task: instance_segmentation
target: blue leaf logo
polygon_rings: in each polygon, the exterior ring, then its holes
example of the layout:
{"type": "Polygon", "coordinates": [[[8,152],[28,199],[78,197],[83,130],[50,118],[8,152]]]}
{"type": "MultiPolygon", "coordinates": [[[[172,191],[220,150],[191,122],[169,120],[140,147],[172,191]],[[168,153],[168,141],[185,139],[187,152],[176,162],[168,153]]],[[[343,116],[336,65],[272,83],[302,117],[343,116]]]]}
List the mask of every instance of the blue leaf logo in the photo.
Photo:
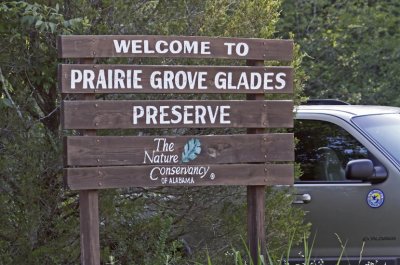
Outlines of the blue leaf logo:
{"type": "Polygon", "coordinates": [[[196,157],[200,154],[201,150],[201,144],[199,140],[198,139],[194,139],[192,138],[185,144],[183,153],[182,154],[182,162],[185,163],[186,163],[192,160],[196,159],[196,157]]]}

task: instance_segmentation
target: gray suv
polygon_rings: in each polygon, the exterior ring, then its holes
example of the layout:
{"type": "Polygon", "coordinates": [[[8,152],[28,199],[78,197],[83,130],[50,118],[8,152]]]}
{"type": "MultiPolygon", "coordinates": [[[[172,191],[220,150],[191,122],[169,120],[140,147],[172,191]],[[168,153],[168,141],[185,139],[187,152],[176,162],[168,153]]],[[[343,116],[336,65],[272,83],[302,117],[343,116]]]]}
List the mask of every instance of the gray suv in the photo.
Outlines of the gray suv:
{"type": "MultiPolygon", "coordinates": [[[[295,183],[296,197],[294,203],[308,212],[306,218],[312,225],[312,232],[316,235],[312,255],[325,262],[336,261],[341,252],[341,245],[345,246],[342,262],[360,264],[397,264],[400,260],[400,108],[392,107],[351,105],[333,101],[316,101],[317,105],[302,105],[296,109],[294,133],[299,142],[295,151],[296,162],[300,163],[303,174],[295,183]]],[[[293,251],[293,258],[298,258],[300,249],[293,251]]]]}

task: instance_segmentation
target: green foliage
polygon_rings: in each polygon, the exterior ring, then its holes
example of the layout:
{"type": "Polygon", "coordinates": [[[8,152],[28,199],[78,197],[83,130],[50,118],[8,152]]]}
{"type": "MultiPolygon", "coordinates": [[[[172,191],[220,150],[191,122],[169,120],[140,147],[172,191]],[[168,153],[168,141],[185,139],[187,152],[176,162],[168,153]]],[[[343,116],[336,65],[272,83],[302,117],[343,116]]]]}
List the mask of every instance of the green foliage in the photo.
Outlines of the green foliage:
{"type": "Polygon", "coordinates": [[[301,243],[303,238],[308,236],[309,230],[311,224],[305,224],[303,221],[305,214],[301,209],[292,206],[293,199],[291,190],[270,188],[267,193],[266,205],[267,207],[266,213],[267,241],[268,253],[273,259],[277,260],[284,255],[286,250],[291,248],[291,246],[301,243]]]}
{"type": "Polygon", "coordinates": [[[1,94],[1,98],[16,102],[15,106],[19,112],[25,114],[24,119],[25,127],[29,127],[40,120],[52,134],[58,135],[59,120],[56,112],[59,106],[59,96],[56,87],[57,66],[56,43],[56,35],[61,34],[69,34],[81,31],[87,27],[87,20],[79,18],[66,20],[57,7],[53,8],[37,4],[29,4],[25,2],[2,2],[0,6],[0,41],[2,49],[0,56],[0,76],[5,80],[1,94]]]}
{"type": "Polygon", "coordinates": [[[279,16],[280,1],[276,0],[235,1],[225,0],[221,0],[217,1],[206,1],[205,13],[207,18],[199,31],[204,35],[233,36],[237,37],[270,38],[275,30],[275,26],[279,16]]]}
{"type": "Polygon", "coordinates": [[[395,0],[385,1],[363,1],[355,0],[349,1],[341,0],[329,1],[325,0],[311,1],[295,1],[285,0],[283,4],[282,18],[279,23],[278,30],[284,34],[288,32],[294,32],[296,41],[308,56],[304,59],[303,68],[310,77],[305,86],[305,95],[315,98],[338,98],[353,103],[392,105],[400,106],[399,89],[397,85],[400,81],[398,73],[400,69],[399,63],[400,49],[398,44],[400,40],[400,2],[395,0]]]}
{"type": "Polygon", "coordinates": [[[60,9],[58,3],[54,8],[37,4],[31,4],[24,2],[6,2],[1,4],[0,11],[4,15],[9,19],[19,18],[20,25],[28,29],[34,29],[39,32],[44,33],[49,33],[53,34],[57,32],[60,34],[69,34],[72,32],[82,30],[86,25],[83,23],[85,19],[79,18],[65,20],[63,15],[60,13],[60,9]]]}
{"type": "Polygon", "coordinates": [[[4,111],[0,117],[0,123],[5,127],[1,127],[0,157],[0,264],[73,264],[78,256],[77,241],[79,234],[74,232],[79,225],[75,213],[75,206],[68,203],[69,195],[64,193],[60,185],[62,181],[59,172],[59,150],[58,145],[54,145],[52,137],[46,133],[43,127],[39,123],[27,130],[20,129],[24,126],[15,111],[4,111]],[[73,263],[65,262],[69,260],[73,263]]]}
{"type": "MultiPolygon", "coordinates": [[[[196,255],[195,260],[203,260],[205,256],[209,256],[214,264],[224,264],[228,265],[232,264],[232,257],[238,257],[239,253],[243,259],[250,256],[246,248],[246,243],[242,241],[246,237],[246,206],[244,202],[246,198],[246,193],[242,190],[238,189],[237,194],[224,201],[224,205],[220,205],[219,211],[210,213],[210,218],[206,225],[214,227],[214,237],[208,238],[205,237],[206,227],[205,227],[197,233],[197,229],[192,232],[193,236],[202,235],[206,247],[196,255]],[[209,248],[214,251],[208,253],[209,248]],[[223,236],[227,234],[229,237],[223,236]]],[[[276,260],[280,259],[292,245],[302,243],[303,237],[308,235],[310,224],[305,224],[303,221],[305,213],[300,209],[292,206],[293,198],[291,189],[275,188],[269,188],[266,193],[266,217],[265,215],[267,246],[270,257],[276,260]]],[[[210,210],[216,211],[219,207],[212,207],[210,210]]]]}
{"type": "Polygon", "coordinates": [[[0,78],[1,84],[0,97],[1,101],[0,130],[0,224],[0,264],[75,264],[79,258],[79,235],[75,196],[62,189],[62,183],[59,135],[58,103],[58,94],[55,88],[57,60],[55,46],[56,35],[72,33],[76,30],[84,27],[84,19],[65,20],[57,7],[52,8],[41,5],[22,2],[1,2],[0,7],[0,78]]]}
{"type": "Polygon", "coordinates": [[[149,209],[148,199],[146,194],[142,193],[137,196],[128,193],[122,194],[114,190],[102,191],[100,198],[101,222],[101,237],[103,249],[102,254],[102,260],[109,260],[112,256],[115,264],[148,264],[163,265],[167,259],[170,264],[177,264],[181,259],[183,252],[181,251],[182,245],[179,241],[171,238],[174,220],[169,216],[168,212],[160,213],[158,211],[149,209]]]}

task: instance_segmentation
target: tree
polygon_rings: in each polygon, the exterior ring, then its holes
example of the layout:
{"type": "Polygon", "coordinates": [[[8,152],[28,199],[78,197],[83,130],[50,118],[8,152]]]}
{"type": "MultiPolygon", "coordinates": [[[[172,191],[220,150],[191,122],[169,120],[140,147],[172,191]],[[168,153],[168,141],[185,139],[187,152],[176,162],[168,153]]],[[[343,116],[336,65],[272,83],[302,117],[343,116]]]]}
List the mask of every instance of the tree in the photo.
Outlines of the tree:
{"type": "Polygon", "coordinates": [[[282,18],[279,23],[278,28],[281,33],[294,32],[296,41],[308,56],[303,65],[309,79],[305,86],[305,95],[315,98],[338,98],[353,103],[392,105],[400,106],[398,87],[396,85],[399,81],[399,49],[398,45],[400,37],[399,20],[400,5],[398,1],[370,1],[318,0],[316,1],[283,1],[283,7],[282,18]]]}

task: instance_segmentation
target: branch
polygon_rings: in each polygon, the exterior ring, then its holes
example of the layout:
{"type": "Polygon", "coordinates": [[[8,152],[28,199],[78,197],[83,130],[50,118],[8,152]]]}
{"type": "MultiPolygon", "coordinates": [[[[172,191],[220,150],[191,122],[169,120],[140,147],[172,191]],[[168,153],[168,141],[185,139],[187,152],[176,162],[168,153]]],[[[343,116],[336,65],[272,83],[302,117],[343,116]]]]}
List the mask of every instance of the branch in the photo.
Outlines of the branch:
{"type": "Polygon", "coordinates": [[[1,66],[0,69],[0,82],[2,85],[2,87],[8,99],[11,103],[14,108],[15,108],[17,113],[19,117],[23,122],[23,123],[25,122],[23,118],[22,113],[19,109],[17,105],[16,105],[7,89],[7,86],[6,81],[2,73],[1,66]]]}
{"type": "Polygon", "coordinates": [[[60,105],[57,105],[55,109],[54,109],[49,113],[45,116],[38,118],[37,122],[39,122],[49,117],[54,113],[60,108],[60,105]]]}

